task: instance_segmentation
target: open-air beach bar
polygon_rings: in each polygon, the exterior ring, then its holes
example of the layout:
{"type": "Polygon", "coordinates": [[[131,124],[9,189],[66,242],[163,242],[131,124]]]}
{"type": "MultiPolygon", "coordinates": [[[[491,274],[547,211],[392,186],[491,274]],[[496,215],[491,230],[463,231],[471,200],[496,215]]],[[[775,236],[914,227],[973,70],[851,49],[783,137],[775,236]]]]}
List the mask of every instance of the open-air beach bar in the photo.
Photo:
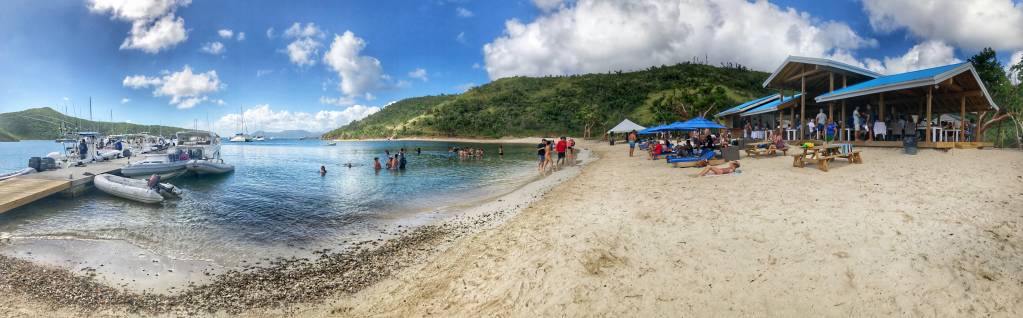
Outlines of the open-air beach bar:
{"type": "Polygon", "coordinates": [[[968,114],[998,109],[971,63],[960,63],[892,75],[882,75],[869,70],[828,59],[790,56],[768,77],[763,86],[778,93],[752,100],[714,115],[747,138],[762,139],[781,133],[786,140],[823,139],[825,132],[815,133],[832,122],[835,126],[832,138],[863,146],[881,146],[902,147],[902,138],[909,136],[919,138],[921,147],[938,148],[950,148],[956,146],[974,147],[985,145],[976,142],[975,127],[969,121],[968,114]]]}

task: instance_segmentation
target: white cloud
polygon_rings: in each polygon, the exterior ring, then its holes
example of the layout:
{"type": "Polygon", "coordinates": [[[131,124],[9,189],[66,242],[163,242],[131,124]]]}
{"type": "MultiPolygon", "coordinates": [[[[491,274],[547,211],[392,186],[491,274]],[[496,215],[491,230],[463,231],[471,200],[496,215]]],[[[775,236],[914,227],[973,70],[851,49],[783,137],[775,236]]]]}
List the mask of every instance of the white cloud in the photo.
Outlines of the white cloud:
{"type": "Polygon", "coordinates": [[[213,42],[208,42],[203,44],[200,50],[202,52],[214,55],[218,55],[224,53],[226,49],[222,43],[218,41],[213,42]]]}
{"type": "Polygon", "coordinates": [[[273,39],[275,36],[275,31],[273,27],[267,28],[266,35],[268,39],[273,39]]]}
{"type": "Polygon", "coordinates": [[[466,18],[474,16],[473,12],[463,7],[457,7],[456,9],[456,13],[458,17],[466,18]]]}
{"type": "MultiPolygon", "coordinates": [[[[194,73],[187,64],[181,71],[171,73],[166,71],[162,77],[150,77],[143,75],[126,76],[121,85],[131,88],[136,89],[154,87],[153,96],[171,96],[169,104],[175,105],[180,109],[185,109],[193,107],[199,103],[210,100],[207,94],[219,91],[226,86],[219,79],[216,71],[212,70],[202,73],[194,73]]],[[[218,100],[218,104],[224,102],[218,100]]]]}
{"type": "Polygon", "coordinates": [[[772,70],[789,55],[824,57],[877,45],[877,41],[859,36],[846,24],[818,19],[792,9],[783,9],[766,1],[724,0],[702,0],[684,1],[662,0],[611,1],[579,0],[558,7],[528,23],[512,20],[506,21],[505,34],[484,46],[485,68],[492,79],[520,75],[570,74],[640,69],[653,65],[670,64],[708,57],[709,63],[738,62],[758,70],[772,70]]]}
{"type": "Polygon", "coordinates": [[[173,11],[178,7],[183,7],[189,5],[192,0],[133,0],[129,1],[123,0],[89,0],[89,9],[94,12],[101,13],[111,13],[112,17],[124,21],[149,20],[153,20],[173,11]]]}
{"type": "Polygon", "coordinates": [[[422,68],[417,68],[407,74],[411,78],[419,79],[425,82],[429,80],[428,78],[428,74],[426,70],[422,68]]]}
{"type": "Polygon", "coordinates": [[[1005,66],[1005,70],[1010,79],[1012,83],[1017,85],[1021,83],[1018,80],[1019,74],[1011,70],[1012,67],[1023,62],[1023,50],[1014,53],[1011,57],[1008,64],[1005,66]]]}
{"type": "Polygon", "coordinates": [[[561,7],[565,0],[532,0],[535,6],[536,6],[544,12],[551,11],[560,7],[561,7]]]}
{"type": "Polygon", "coordinates": [[[192,0],[137,0],[133,1],[115,0],[89,0],[89,11],[104,14],[109,13],[111,18],[132,23],[132,28],[127,37],[120,46],[120,50],[131,49],[136,49],[147,53],[154,54],[174,46],[187,40],[187,32],[184,26],[184,19],[176,17],[174,13],[177,8],[189,5],[192,0]]]}
{"type": "Polygon", "coordinates": [[[291,62],[301,67],[316,65],[316,61],[319,50],[319,48],[322,44],[310,38],[302,38],[294,41],[285,48],[291,62]]]}
{"type": "Polygon", "coordinates": [[[460,43],[465,44],[466,42],[465,32],[463,31],[464,32],[459,32],[459,34],[455,37],[456,41],[460,43]]]}
{"type": "Polygon", "coordinates": [[[1017,50],[1023,48],[1023,2],[1010,0],[973,0],[969,1],[955,0],[862,0],[863,6],[868,15],[871,25],[876,31],[889,32],[904,28],[917,37],[927,40],[939,40],[969,50],[977,50],[989,46],[999,50],[1017,50]]]}
{"type": "Polygon", "coordinates": [[[896,57],[884,57],[883,62],[875,59],[865,59],[863,64],[855,64],[856,65],[864,66],[869,69],[882,74],[895,74],[963,62],[955,57],[954,48],[940,41],[928,41],[914,46],[904,55],[896,57]]]}
{"type": "Polygon", "coordinates": [[[301,23],[295,22],[292,26],[285,30],[283,36],[290,38],[316,37],[323,38],[325,34],[313,23],[306,23],[304,28],[301,23]]]}
{"type": "Polygon", "coordinates": [[[122,98],[120,102],[121,104],[125,104],[131,102],[131,99],[127,98],[122,98]]]}
{"type": "Polygon", "coordinates": [[[458,91],[463,92],[468,90],[472,88],[478,86],[474,83],[469,82],[471,83],[467,83],[455,86],[455,87],[458,91]]]}
{"type": "Polygon", "coordinates": [[[297,130],[304,130],[316,132],[324,132],[366,117],[380,110],[380,107],[371,107],[360,105],[355,105],[339,111],[329,110],[322,110],[315,113],[301,112],[294,112],[286,110],[275,111],[266,104],[262,104],[245,110],[242,115],[238,114],[227,114],[216,121],[215,126],[225,130],[219,131],[221,135],[231,135],[237,127],[241,127],[243,116],[245,125],[249,127],[259,127],[263,130],[270,131],[297,130]]]}
{"type": "Polygon", "coordinates": [[[224,39],[230,39],[234,36],[234,32],[230,29],[221,29],[217,31],[217,32],[220,37],[224,39]]]}
{"type": "Polygon", "coordinates": [[[369,91],[380,87],[387,77],[382,72],[381,62],[372,56],[359,55],[366,45],[364,40],[355,36],[351,31],[347,31],[342,35],[336,35],[328,51],[323,58],[325,64],[338,74],[340,81],[339,88],[342,93],[348,97],[359,96],[369,91]]]}
{"type": "Polygon", "coordinates": [[[236,38],[237,41],[243,41],[246,39],[246,35],[245,32],[238,32],[236,38]]]}
{"type": "Polygon", "coordinates": [[[472,68],[475,69],[480,69],[482,66],[478,63],[473,63],[472,68]]]}

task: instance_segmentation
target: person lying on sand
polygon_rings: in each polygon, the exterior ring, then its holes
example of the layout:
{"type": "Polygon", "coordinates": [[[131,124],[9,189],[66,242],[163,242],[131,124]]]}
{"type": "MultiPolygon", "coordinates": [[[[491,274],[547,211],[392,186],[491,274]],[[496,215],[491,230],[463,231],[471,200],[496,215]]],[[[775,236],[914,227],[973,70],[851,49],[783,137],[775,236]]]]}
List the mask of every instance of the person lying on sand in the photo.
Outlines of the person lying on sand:
{"type": "Polygon", "coordinates": [[[732,174],[736,169],[740,167],[739,161],[730,161],[726,167],[722,167],[708,166],[703,169],[696,177],[701,177],[707,175],[710,171],[715,175],[732,174]]]}

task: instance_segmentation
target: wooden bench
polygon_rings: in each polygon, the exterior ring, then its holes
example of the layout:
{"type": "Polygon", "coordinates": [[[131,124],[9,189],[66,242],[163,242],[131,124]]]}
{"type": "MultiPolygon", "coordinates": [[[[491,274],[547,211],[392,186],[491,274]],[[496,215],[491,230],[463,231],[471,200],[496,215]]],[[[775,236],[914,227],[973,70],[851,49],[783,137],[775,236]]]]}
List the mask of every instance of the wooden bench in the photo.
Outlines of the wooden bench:
{"type": "Polygon", "coordinates": [[[803,154],[793,154],[793,166],[796,167],[802,168],[808,163],[816,164],[819,169],[826,172],[829,171],[829,162],[837,158],[844,158],[850,160],[851,163],[858,164],[862,164],[862,158],[859,150],[848,153],[823,156],[819,156],[815,158],[809,157],[803,154]]]}
{"type": "Polygon", "coordinates": [[[835,157],[845,158],[846,159],[850,160],[851,163],[858,164],[862,164],[862,158],[859,150],[856,150],[849,153],[835,155],[835,157]]]}
{"type": "Polygon", "coordinates": [[[748,157],[752,157],[771,156],[776,155],[778,151],[782,151],[783,155],[787,155],[788,147],[781,149],[777,149],[773,144],[767,148],[750,148],[744,149],[748,157]]]}

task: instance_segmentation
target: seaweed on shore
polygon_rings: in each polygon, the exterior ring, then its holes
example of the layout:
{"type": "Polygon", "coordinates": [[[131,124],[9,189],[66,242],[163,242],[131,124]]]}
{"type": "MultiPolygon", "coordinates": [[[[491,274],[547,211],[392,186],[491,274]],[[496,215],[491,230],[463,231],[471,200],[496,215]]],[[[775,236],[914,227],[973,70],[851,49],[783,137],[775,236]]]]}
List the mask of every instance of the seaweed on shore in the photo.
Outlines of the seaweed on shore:
{"type": "Polygon", "coordinates": [[[447,226],[424,226],[387,242],[366,241],[340,252],[322,251],[317,259],[297,258],[281,258],[271,261],[269,265],[257,267],[250,266],[220,274],[207,284],[190,285],[188,289],[176,294],[137,293],[115,288],[95,280],[92,274],[78,275],[66,269],[43,266],[21,259],[0,255],[0,294],[20,294],[53,306],[83,311],[111,310],[150,314],[169,313],[182,313],[193,314],[218,312],[237,313],[252,309],[288,308],[300,304],[318,301],[332,295],[354,293],[390,276],[397,270],[409,265],[453,233],[447,226]],[[379,244],[379,247],[364,247],[379,244]]]}

